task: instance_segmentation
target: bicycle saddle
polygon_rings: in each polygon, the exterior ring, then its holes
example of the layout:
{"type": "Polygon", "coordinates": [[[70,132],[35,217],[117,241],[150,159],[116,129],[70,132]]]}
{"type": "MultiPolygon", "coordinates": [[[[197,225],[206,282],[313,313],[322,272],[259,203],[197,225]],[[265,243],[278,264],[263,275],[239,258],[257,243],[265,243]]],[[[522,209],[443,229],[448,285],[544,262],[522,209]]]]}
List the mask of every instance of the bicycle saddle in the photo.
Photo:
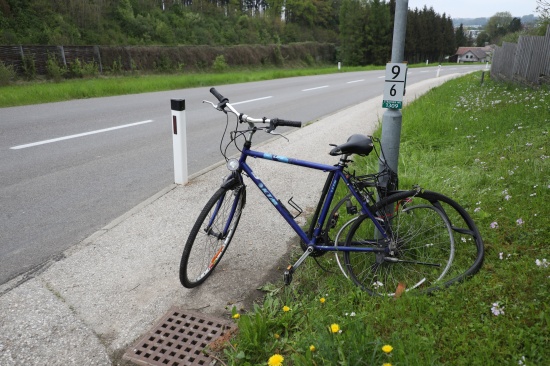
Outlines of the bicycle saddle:
{"type": "Polygon", "coordinates": [[[346,143],[339,145],[330,145],[335,147],[330,151],[330,155],[334,156],[346,154],[347,155],[351,154],[355,154],[363,156],[366,156],[373,150],[374,146],[372,140],[368,137],[364,135],[360,134],[354,134],[349,137],[346,143]]]}

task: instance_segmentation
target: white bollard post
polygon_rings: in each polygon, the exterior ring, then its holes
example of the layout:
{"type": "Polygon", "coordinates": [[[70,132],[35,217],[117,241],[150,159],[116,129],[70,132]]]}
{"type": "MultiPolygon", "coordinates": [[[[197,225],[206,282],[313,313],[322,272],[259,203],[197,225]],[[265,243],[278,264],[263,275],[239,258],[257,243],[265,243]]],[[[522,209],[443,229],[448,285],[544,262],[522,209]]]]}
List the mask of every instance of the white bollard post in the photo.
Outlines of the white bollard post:
{"type": "Polygon", "coordinates": [[[338,71],[342,70],[341,69],[341,62],[338,62],[338,71]]]}
{"type": "Polygon", "coordinates": [[[171,99],[172,119],[173,142],[174,162],[174,180],[176,184],[186,184],[188,181],[187,158],[186,129],[185,100],[183,99],[171,99]]]}
{"type": "Polygon", "coordinates": [[[439,65],[437,70],[437,74],[436,76],[438,79],[439,75],[440,77],[441,65],[439,65]]]}

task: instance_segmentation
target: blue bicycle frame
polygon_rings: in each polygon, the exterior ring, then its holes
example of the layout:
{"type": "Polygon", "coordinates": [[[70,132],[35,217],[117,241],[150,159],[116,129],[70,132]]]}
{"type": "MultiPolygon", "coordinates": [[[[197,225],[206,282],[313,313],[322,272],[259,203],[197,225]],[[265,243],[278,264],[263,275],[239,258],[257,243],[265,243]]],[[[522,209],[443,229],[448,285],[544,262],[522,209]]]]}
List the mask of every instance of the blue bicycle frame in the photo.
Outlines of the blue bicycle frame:
{"type": "Polygon", "coordinates": [[[382,251],[378,248],[370,247],[336,246],[325,246],[316,244],[318,236],[320,236],[323,224],[327,216],[339,182],[341,179],[345,183],[349,190],[360,204],[362,213],[368,215],[381,235],[381,239],[387,239],[388,235],[384,229],[373,215],[361,195],[353,187],[343,171],[345,158],[341,160],[341,163],[334,166],[290,158],[283,156],[251,150],[244,145],[239,162],[239,171],[244,171],[283,217],[306,245],[307,247],[312,246],[314,250],[327,251],[367,252],[382,251]],[[300,166],[305,168],[323,171],[329,173],[326,181],[330,181],[330,185],[314,230],[310,238],[297,223],[288,211],[277,198],[255,174],[246,161],[249,156],[270,161],[300,166]]]}

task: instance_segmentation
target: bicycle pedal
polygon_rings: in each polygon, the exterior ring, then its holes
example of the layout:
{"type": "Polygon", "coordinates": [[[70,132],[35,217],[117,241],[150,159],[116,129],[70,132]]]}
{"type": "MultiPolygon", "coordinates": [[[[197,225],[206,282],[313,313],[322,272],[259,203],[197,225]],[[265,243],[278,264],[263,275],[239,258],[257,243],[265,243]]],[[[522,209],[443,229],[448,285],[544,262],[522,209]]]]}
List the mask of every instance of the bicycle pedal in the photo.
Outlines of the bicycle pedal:
{"type": "Polygon", "coordinates": [[[290,285],[292,281],[294,269],[291,264],[287,268],[287,270],[285,270],[283,276],[285,285],[290,285]]]}

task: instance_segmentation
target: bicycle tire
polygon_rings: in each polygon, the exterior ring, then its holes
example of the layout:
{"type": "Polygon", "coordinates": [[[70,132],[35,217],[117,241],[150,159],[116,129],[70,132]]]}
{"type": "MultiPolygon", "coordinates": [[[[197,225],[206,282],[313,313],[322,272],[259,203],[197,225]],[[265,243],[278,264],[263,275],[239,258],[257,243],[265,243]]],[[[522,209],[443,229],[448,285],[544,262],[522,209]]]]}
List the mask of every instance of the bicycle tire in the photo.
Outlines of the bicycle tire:
{"type": "Polygon", "coordinates": [[[217,190],[203,208],[190,233],[184,248],[180,264],[180,283],[187,288],[193,288],[203,283],[212,273],[224,255],[236,231],[246,199],[246,189],[243,185],[231,188],[221,188],[217,190]]]}
{"type": "Polygon", "coordinates": [[[365,245],[379,249],[379,252],[344,252],[344,261],[349,275],[353,282],[371,295],[394,296],[400,292],[414,290],[421,292],[430,292],[438,288],[444,281],[453,263],[455,252],[455,243],[451,224],[445,214],[437,206],[427,203],[416,204],[415,199],[419,192],[412,191],[391,195],[377,203],[373,209],[377,216],[378,221],[388,234],[388,241],[377,237],[375,225],[368,215],[361,215],[349,230],[345,246],[365,245]]]}
{"type": "MultiPolygon", "coordinates": [[[[472,218],[464,208],[455,201],[440,193],[427,190],[424,190],[417,195],[416,199],[433,205],[443,212],[451,224],[455,238],[456,248],[452,271],[449,272],[444,283],[445,287],[461,282],[477,273],[481,268],[483,264],[485,251],[483,241],[480,233],[472,218]]],[[[404,191],[393,192],[399,194],[404,194],[404,191]]]]}
{"type": "MultiPolygon", "coordinates": [[[[324,243],[328,243],[328,245],[343,246],[345,242],[350,225],[359,217],[359,213],[355,212],[349,212],[346,205],[353,206],[353,210],[360,210],[352,194],[350,192],[333,206],[323,227],[323,233],[324,243]],[[342,225],[338,223],[344,221],[342,225]]],[[[343,252],[339,251],[335,251],[334,255],[339,268],[343,275],[348,278],[347,272],[344,267],[343,252]]]]}

